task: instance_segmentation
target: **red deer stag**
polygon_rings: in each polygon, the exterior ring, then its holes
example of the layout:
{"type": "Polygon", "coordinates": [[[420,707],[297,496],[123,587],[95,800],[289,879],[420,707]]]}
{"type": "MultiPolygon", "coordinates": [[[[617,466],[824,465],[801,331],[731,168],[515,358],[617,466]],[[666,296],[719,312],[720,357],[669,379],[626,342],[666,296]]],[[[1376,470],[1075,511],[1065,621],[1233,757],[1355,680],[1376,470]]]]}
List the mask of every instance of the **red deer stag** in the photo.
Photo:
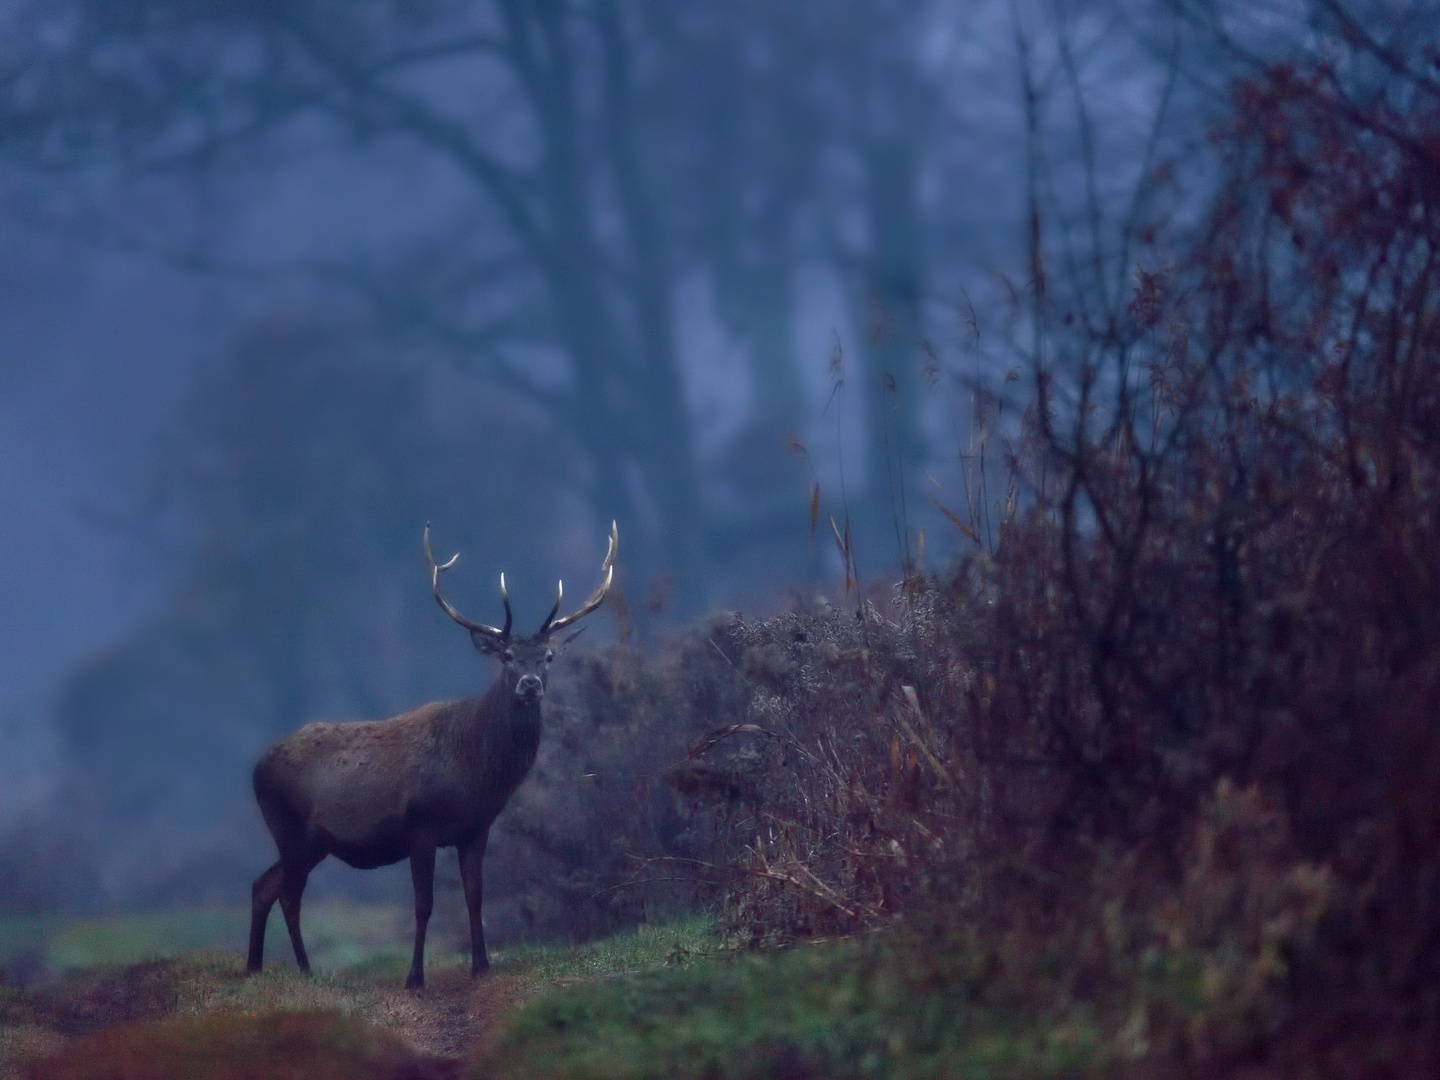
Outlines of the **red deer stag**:
{"type": "Polygon", "coordinates": [[[472,975],[489,968],[482,923],[482,865],[490,826],[533,765],[541,732],[541,704],[554,651],[552,636],[600,607],[611,585],[619,534],[613,523],[599,586],[575,613],[559,618],[563,581],[551,612],[533,637],[511,637],[511,610],[501,574],[505,621],[501,629],[463,618],[441,595],[438,576],[459,558],[437,565],[431,554],[427,524],[424,545],[434,596],[442,610],[469,631],[477,651],[498,656],[504,670],[483,696],[456,702],[430,704],[388,720],[344,723],[310,723],[274,745],[260,759],[252,775],[257,802],[278,849],[279,859],[254,882],[248,971],[261,970],[268,913],[278,898],[300,970],[310,970],[300,927],[301,899],[309,873],[329,854],[363,870],[410,859],[415,898],[416,924],[413,959],[406,988],[423,987],[423,956],[427,924],[432,910],[434,861],[438,847],[457,847],[472,939],[472,975]]]}

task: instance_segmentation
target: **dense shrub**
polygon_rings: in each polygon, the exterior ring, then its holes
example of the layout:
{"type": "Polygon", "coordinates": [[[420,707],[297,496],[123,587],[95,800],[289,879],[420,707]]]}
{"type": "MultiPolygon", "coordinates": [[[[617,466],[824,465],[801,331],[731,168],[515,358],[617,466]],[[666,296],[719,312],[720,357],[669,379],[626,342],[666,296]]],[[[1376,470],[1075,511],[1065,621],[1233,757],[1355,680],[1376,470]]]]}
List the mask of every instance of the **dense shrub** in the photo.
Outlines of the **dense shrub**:
{"type": "Polygon", "coordinates": [[[1327,875],[1294,862],[1283,819],[1256,792],[1219,785],[1187,843],[1182,887],[1166,903],[1137,893],[1127,851],[1109,844],[1083,903],[1056,909],[1041,921],[1033,903],[1017,919],[980,924],[951,918],[915,917],[888,933],[860,936],[767,954],[728,954],[548,994],[527,1005],[479,1055],[468,1074],[475,1077],[766,1078],[781,1076],[864,1077],[1208,1077],[1266,1044],[1286,1015],[1286,955],[1312,941],[1327,898],[1327,875]]]}
{"type": "Polygon", "coordinates": [[[1142,955],[1173,972],[1193,969],[1194,995],[1147,998],[1140,1027],[1174,1050],[1215,1064],[1433,1076],[1440,1016],[1440,537],[1440,114],[1432,84],[1360,101],[1333,71],[1278,68],[1237,87],[1232,122],[1218,134],[1224,175],[1204,231],[1173,268],[1141,271],[1127,303],[1109,312],[1086,309],[1085,291],[1033,281],[1029,397],[1010,448],[1012,502],[994,552],[977,552],[939,580],[906,579],[892,595],[868,592],[856,606],[718,626],[712,641],[745,680],[749,703],[670,774],[675,789],[710,807],[724,859],[709,865],[736,934],[754,942],[863,930],[915,911],[1072,944],[1077,973],[1100,938],[1129,942],[1132,986],[1142,955]]]}

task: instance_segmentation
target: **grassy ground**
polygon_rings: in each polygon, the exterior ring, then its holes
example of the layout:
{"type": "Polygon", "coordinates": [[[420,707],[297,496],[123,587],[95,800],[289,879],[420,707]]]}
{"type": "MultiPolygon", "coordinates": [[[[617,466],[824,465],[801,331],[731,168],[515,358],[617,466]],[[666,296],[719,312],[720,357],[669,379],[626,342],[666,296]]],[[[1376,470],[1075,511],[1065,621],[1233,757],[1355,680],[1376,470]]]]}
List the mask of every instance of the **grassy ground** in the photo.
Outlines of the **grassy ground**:
{"type": "Polygon", "coordinates": [[[1098,1018],[1085,1006],[1037,1012],[1029,1001],[1006,1000],[1005,976],[985,962],[944,950],[926,955],[889,934],[865,940],[805,946],[774,955],[724,955],[627,978],[554,991],[534,997],[484,1046],[471,1066],[470,1077],[625,1079],[702,1076],[706,1080],[785,1077],[1077,1077],[1108,1074],[1117,1063],[1114,1043],[1104,1038],[1098,1018]]]}
{"type": "MultiPolygon", "coordinates": [[[[492,972],[482,981],[469,978],[467,955],[433,949],[427,959],[427,990],[417,995],[401,987],[408,959],[402,950],[408,931],[392,941],[384,932],[391,921],[405,921],[394,911],[319,906],[306,913],[307,938],[313,933],[317,972],[305,977],[287,963],[268,963],[264,974],[246,979],[239,952],[188,951],[210,929],[231,933],[223,912],[189,912],[30,928],[26,948],[43,947],[47,961],[67,969],[59,977],[33,988],[0,987],[0,1077],[114,1076],[117,1080],[201,1077],[366,1076],[454,1076],[519,1004],[551,989],[621,979],[700,954],[714,946],[709,922],[702,919],[640,930],[581,947],[522,947],[492,951],[492,972]]],[[[6,929],[12,945],[21,934],[13,923],[6,929]]],[[[282,956],[277,940],[268,955],[282,956]]]]}
{"type": "MultiPolygon", "coordinates": [[[[250,915],[248,905],[120,915],[93,920],[66,920],[50,916],[0,918],[0,965],[11,971],[19,967],[31,982],[101,965],[124,965],[209,951],[241,951],[246,945],[250,915]]],[[[366,965],[408,962],[414,914],[403,906],[324,901],[305,904],[303,919],[306,942],[313,966],[323,972],[340,972],[366,965]]],[[[290,946],[278,910],[273,912],[267,929],[266,964],[290,965],[290,946]]],[[[455,943],[442,934],[433,934],[431,956],[457,952],[455,943]]]]}
{"type": "MultiPolygon", "coordinates": [[[[367,1080],[699,1077],[722,1080],[780,1077],[960,1077],[971,1078],[1167,1076],[1175,1073],[1175,1031],[1203,1035],[1218,1023],[1265,1023],[1259,999],[1238,1005],[1206,952],[1186,946],[1134,966],[1124,956],[1086,990],[1073,978],[1079,958],[1046,939],[985,942],[960,928],[896,930],[761,955],[724,949],[707,919],[693,919],[576,947],[520,947],[495,951],[489,976],[472,981],[463,955],[435,956],[422,994],[403,990],[404,958],[379,948],[350,965],[306,976],[278,963],[247,979],[237,952],[213,952],[81,968],[35,989],[0,987],[0,1078],[107,1078],[111,1080],[230,1080],[345,1077],[367,1080]]],[[[54,942],[91,941],[130,961],[146,934],[167,937],[157,917],[55,929],[54,942]]]]}

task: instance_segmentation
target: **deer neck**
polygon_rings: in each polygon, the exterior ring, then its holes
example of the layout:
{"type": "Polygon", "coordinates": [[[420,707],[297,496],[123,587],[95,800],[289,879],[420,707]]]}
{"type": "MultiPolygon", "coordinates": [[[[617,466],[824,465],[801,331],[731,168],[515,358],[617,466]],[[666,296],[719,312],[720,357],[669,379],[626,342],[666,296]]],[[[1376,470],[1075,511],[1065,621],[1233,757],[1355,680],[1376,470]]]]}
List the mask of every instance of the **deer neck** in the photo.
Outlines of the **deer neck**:
{"type": "Polygon", "coordinates": [[[542,724],[541,703],[540,699],[516,697],[507,681],[497,680],[483,696],[471,700],[462,718],[458,717],[464,729],[460,739],[471,744],[474,752],[493,762],[505,761],[523,777],[533,762],[540,738],[542,724]]]}
{"type": "Polygon", "coordinates": [[[508,722],[506,726],[513,748],[524,757],[527,763],[533,761],[541,733],[542,721],[541,698],[517,698],[511,693],[506,694],[509,699],[508,722]]]}

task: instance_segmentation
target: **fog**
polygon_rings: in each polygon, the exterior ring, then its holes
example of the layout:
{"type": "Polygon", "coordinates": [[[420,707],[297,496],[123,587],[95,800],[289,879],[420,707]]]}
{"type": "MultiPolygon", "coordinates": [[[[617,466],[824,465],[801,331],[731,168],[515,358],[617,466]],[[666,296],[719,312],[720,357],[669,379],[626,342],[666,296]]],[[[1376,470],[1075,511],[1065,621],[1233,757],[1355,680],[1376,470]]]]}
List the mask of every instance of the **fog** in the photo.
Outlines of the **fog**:
{"type": "MultiPolygon", "coordinates": [[[[540,620],[561,577],[571,597],[592,587],[610,519],[620,525],[619,595],[585,640],[597,648],[625,633],[638,648],[716,609],[779,610],[797,596],[846,593],[835,536],[850,521],[853,562],[867,583],[894,580],[920,556],[934,570],[971,541],[950,523],[996,415],[977,407],[974,379],[1003,378],[1022,327],[1010,296],[1029,268],[1028,200],[1037,196],[1081,247],[1087,221],[1153,212],[1135,196],[1161,164],[1177,175],[1166,211],[1178,219],[1205,188],[1204,164],[1189,161],[1229,72],[1248,62],[1198,19],[1175,19],[1167,6],[870,0],[763,3],[320,0],[193,5],[184,0],[0,4],[0,781],[0,838],[60,836],[75,854],[70,879],[11,886],[10,906],[130,906],[235,896],[269,858],[247,776],[262,747],[311,717],[377,717],[481,687],[491,676],[429,597],[419,538],[429,520],[441,558],[463,551],[452,585],[461,611],[494,620],[503,569],[522,625],[540,620]]],[[[1311,17],[1299,8],[1242,30],[1255,53],[1311,17]]],[[[1126,252],[1092,252],[1122,287],[1135,270],[1126,252]]]]}

